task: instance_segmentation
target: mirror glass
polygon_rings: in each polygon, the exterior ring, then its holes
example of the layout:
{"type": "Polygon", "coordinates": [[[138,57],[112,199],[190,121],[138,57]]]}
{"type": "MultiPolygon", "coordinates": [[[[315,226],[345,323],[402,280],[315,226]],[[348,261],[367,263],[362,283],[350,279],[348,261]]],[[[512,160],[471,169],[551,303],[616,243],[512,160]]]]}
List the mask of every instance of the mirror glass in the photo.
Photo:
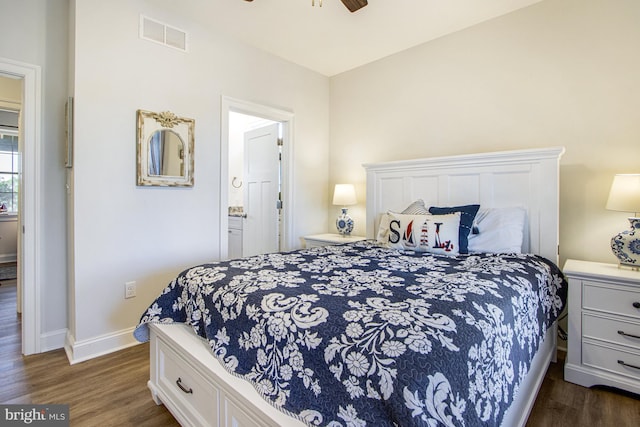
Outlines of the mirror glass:
{"type": "Polygon", "coordinates": [[[168,111],[157,113],[141,110],[137,110],[137,186],[193,186],[194,178],[194,120],[177,116],[173,113],[168,111]]]}
{"type": "Polygon", "coordinates": [[[150,176],[165,176],[184,177],[184,144],[180,137],[174,131],[164,129],[155,131],[151,136],[149,142],[149,153],[148,151],[149,162],[148,167],[150,176]]]}

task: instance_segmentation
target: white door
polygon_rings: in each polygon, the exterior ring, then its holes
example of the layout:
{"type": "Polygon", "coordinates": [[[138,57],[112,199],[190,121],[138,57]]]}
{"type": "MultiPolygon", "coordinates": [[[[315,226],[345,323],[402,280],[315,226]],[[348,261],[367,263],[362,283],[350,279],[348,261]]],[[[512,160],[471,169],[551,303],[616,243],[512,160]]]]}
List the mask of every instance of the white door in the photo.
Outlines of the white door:
{"type": "Polygon", "coordinates": [[[279,240],[279,212],[280,176],[280,148],[278,144],[279,122],[264,127],[246,132],[244,138],[244,211],[246,215],[243,226],[243,257],[266,253],[276,252],[280,249],[279,240]]]}

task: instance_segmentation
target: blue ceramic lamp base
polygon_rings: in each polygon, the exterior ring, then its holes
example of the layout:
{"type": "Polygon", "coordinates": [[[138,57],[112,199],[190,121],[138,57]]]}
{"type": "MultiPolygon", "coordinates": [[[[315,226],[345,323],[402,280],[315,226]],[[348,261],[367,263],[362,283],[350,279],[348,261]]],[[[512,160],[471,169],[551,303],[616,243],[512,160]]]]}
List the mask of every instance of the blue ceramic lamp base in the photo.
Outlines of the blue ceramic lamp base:
{"type": "Polygon", "coordinates": [[[621,267],[630,267],[634,269],[640,269],[640,218],[634,217],[627,218],[631,225],[631,229],[620,232],[611,239],[611,247],[614,254],[618,259],[621,267]]]}
{"type": "Polygon", "coordinates": [[[354,225],[353,219],[349,216],[347,212],[347,208],[342,208],[342,212],[340,216],[336,220],[336,226],[339,233],[346,236],[352,232],[354,225]]]}

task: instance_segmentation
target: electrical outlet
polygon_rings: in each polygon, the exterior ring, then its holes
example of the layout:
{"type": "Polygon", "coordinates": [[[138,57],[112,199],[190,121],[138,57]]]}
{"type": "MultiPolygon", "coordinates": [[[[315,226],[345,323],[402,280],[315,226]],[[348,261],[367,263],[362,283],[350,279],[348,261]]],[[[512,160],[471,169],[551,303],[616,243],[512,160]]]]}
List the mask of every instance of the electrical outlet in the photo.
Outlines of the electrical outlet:
{"type": "Polygon", "coordinates": [[[126,282],[125,285],[125,299],[132,298],[136,296],[136,284],[135,280],[130,282],[126,282]]]}

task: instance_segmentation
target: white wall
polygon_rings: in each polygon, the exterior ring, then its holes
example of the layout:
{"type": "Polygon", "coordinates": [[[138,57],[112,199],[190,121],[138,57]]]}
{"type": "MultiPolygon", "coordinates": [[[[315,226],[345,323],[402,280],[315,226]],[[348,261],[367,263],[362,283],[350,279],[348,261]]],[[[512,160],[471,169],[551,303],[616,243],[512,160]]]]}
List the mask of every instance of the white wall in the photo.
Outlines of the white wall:
{"type": "Polygon", "coordinates": [[[5,108],[11,110],[16,110],[20,109],[22,93],[22,84],[21,80],[2,76],[0,74],[0,108],[5,108]]]}
{"type": "Polygon", "coordinates": [[[63,166],[64,134],[64,108],[67,86],[67,0],[0,0],[0,57],[42,67],[42,133],[37,151],[41,161],[40,180],[36,185],[42,195],[42,205],[46,212],[38,226],[37,241],[42,258],[38,261],[43,281],[40,285],[42,306],[41,319],[42,350],[61,346],[66,326],[66,288],[65,189],[65,171],[63,166]]]}
{"type": "Polygon", "coordinates": [[[329,82],[327,78],[215,33],[214,29],[182,14],[178,5],[171,1],[119,0],[115,1],[77,0],[75,4],[75,51],[75,154],[73,183],[73,239],[74,274],[70,344],[76,361],[131,342],[130,328],[136,325],[143,311],[176,274],[186,267],[218,258],[221,177],[220,140],[221,95],[293,111],[295,115],[293,158],[294,212],[294,235],[325,230],[327,226],[328,134],[329,82]],[[137,109],[156,111],[170,110],[178,115],[195,119],[195,184],[193,188],[153,188],[136,186],[136,159],[135,118],[137,109]],[[189,35],[189,49],[187,53],[138,39],[138,27],[140,13],[186,31],[189,35]],[[137,281],[137,298],[124,300],[124,284],[128,281],[137,281]]]}
{"type": "Polygon", "coordinates": [[[13,218],[0,218],[0,263],[16,261],[17,259],[17,219],[13,218]]]}
{"type": "Polygon", "coordinates": [[[232,185],[235,178],[235,185],[239,186],[243,182],[244,166],[244,132],[252,117],[243,114],[231,112],[229,115],[229,134],[228,155],[229,159],[228,180],[228,200],[229,206],[243,206],[243,196],[244,186],[238,188],[232,185]]]}
{"type": "MultiPolygon", "coordinates": [[[[555,146],[566,146],[566,152],[561,163],[560,240],[561,264],[567,257],[616,263],[609,247],[610,236],[629,226],[624,213],[606,211],[604,207],[614,173],[640,172],[640,15],[640,2],[633,0],[548,0],[334,77],[331,81],[331,116],[330,183],[351,182],[358,184],[359,206],[349,209],[356,220],[356,234],[364,234],[365,175],[361,163],[498,150],[555,146]]],[[[331,218],[338,212],[332,207],[329,211],[331,218]]]]}

